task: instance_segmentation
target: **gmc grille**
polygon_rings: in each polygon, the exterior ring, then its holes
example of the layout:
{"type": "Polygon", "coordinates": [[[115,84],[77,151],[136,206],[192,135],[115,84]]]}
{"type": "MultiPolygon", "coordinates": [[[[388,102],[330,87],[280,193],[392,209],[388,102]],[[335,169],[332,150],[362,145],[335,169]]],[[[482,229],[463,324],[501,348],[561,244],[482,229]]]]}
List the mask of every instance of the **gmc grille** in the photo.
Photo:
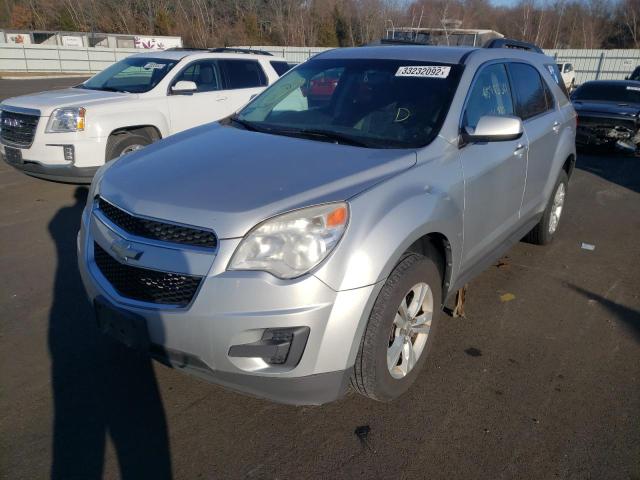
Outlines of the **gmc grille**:
{"type": "Polygon", "coordinates": [[[216,235],[212,232],[205,230],[161,222],[159,221],[136,217],[122,210],[103,199],[99,197],[98,202],[98,207],[105,216],[112,222],[123,230],[134,235],[141,237],[168,242],[211,248],[216,248],[217,244],[217,240],[216,235]]]}
{"type": "Polygon", "coordinates": [[[123,264],[116,260],[94,241],[94,257],[96,265],[102,274],[119,294],[127,298],[144,302],[185,307],[191,302],[201,282],[203,277],[177,273],[169,273],[123,264]]]}
{"type": "Polygon", "coordinates": [[[32,145],[39,119],[39,116],[18,113],[2,110],[0,113],[0,127],[1,131],[0,135],[3,141],[3,143],[17,147],[28,148],[32,145]]]}

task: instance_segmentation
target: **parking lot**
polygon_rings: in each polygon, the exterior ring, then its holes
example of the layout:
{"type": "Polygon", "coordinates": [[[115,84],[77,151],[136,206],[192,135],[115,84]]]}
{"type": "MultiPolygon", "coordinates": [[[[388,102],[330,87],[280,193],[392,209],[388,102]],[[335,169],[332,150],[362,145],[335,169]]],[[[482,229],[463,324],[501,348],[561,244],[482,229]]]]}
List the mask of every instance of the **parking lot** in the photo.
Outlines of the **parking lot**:
{"type": "MultiPolygon", "coordinates": [[[[557,240],[547,248],[521,243],[469,285],[465,318],[444,317],[427,365],[413,389],[391,404],[376,403],[352,393],[338,402],[318,407],[291,407],[243,396],[170,369],[99,337],[77,270],[76,235],[88,189],[30,178],[0,163],[0,478],[123,479],[305,478],[582,479],[640,479],[640,158],[581,155],[570,183],[568,200],[557,240]],[[583,243],[594,245],[594,250],[582,249],[583,243]]],[[[79,79],[0,81],[0,98],[79,83],[79,79]]]]}

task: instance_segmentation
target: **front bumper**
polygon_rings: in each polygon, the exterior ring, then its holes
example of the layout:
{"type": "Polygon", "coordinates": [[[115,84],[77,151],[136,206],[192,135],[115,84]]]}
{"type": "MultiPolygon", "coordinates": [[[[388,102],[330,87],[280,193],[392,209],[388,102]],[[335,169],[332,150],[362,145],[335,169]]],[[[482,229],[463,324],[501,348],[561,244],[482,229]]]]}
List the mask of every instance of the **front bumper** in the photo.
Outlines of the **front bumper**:
{"type": "Polygon", "coordinates": [[[105,298],[115,306],[145,319],[153,356],[167,364],[238,391],[284,403],[295,404],[322,404],[336,399],[346,392],[350,375],[371,308],[381,284],[337,292],[312,275],[289,281],[280,280],[264,272],[226,272],[226,266],[241,239],[220,240],[217,252],[209,254],[183,247],[161,245],[128,235],[112,226],[108,229],[89,209],[85,209],[78,239],[79,268],[90,299],[105,298]],[[122,238],[145,252],[135,264],[140,267],[203,275],[204,279],[193,301],[185,308],[145,304],[123,297],[114,290],[98,268],[93,257],[94,242],[107,251],[114,242],[122,238]],[[234,357],[229,355],[231,346],[250,344],[260,340],[267,329],[306,327],[310,330],[300,361],[295,365],[270,364],[263,358],[234,357]]]}
{"type": "Polygon", "coordinates": [[[636,152],[640,146],[640,128],[633,122],[626,120],[605,119],[598,117],[589,117],[583,114],[580,118],[580,123],[576,130],[576,144],[581,147],[607,147],[630,153],[636,152]]]}
{"type": "Polygon", "coordinates": [[[27,147],[4,141],[0,142],[0,154],[6,163],[28,175],[49,180],[69,183],[90,184],[97,169],[104,164],[106,144],[106,138],[89,138],[86,132],[52,133],[45,133],[48,117],[41,117],[36,129],[32,144],[27,147]],[[73,161],[64,158],[64,146],[73,146],[73,161]],[[9,148],[19,152],[17,161],[14,155],[8,155],[5,150],[9,148]]]}
{"type": "Polygon", "coordinates": [[[10,161],[4,154],[4,148],[0,154],[7,164],[28,175],[35,177],[53,181],[78,184],[90,184],[92,179],[99,167],[77,167],[73,164],[63,165],[51,165],[31,160],[23,160],[19,162],[10,161]]]}

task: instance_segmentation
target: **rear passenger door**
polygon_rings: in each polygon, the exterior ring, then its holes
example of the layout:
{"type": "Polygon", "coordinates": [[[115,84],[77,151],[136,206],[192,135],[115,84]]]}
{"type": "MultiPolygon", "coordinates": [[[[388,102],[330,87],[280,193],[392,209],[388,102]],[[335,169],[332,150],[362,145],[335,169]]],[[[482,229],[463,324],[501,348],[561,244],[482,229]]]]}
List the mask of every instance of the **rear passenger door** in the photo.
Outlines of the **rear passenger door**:
{"type": "Polygon", "coordinates": [[[546,198],[544,198],[544,189],[552,169],[553,161],[558,145],[563,121],[557,106],[557,102],[539,71],[530,64],[513,62],[508,64],[508,69],[516,101],[516,112],[523,122],[525,132],[529,145],[526,183],[522,206],[522,216],[527,218],[546,205],[546,198]]]}
{"type": "MultiPolygon", "coordinates": [[[[527,143],[524,136],[517,140],[469,143],[460,149],[460,159],[464,175],[465,193],[464,222],[463,230],[464,242],[462,264],[464,269],[471,269],[483,260],[492,256],[492,252],[516,230],[524,189],[526,169],[527,143]]],[[[476,74],[466,100],[460,127],[472,131],[482,116],[515,116],[515,108],[509,80],[504,63],[492,63],[482,67],[476,74]]]]}
{"type": "Polygon", "coordinates": [[[224,89],[224,102],[220,103],[217,119],[221,119],[232,114],[244,106],[255,96],[263,91],[268,84],[268,79],[260,64],[257,60],[247,59],[224,59],[219,61],[225,84],[224,89]]]}

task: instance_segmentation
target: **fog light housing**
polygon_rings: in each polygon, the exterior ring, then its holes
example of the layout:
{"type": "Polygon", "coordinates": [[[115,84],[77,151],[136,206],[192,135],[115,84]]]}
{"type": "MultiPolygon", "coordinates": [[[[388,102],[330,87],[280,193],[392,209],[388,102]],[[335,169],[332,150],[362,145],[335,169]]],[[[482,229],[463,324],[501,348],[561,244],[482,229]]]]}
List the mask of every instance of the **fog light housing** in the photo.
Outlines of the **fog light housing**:
{"type": "Polygon", "coordinates": [[[65,160],[71,162],[75,162],[75,153],[74,146],[72,145],[63,145],[63,149],[64,157],[65,160]]]}
{"type": "Polygon", "coordinates": [[[296,366],[299,362],[304,351],[309,334],[309,327],[293,327],[289,328],[281,328],[265,329],[261,340],[253,343],[231,346],[228,353],[229,357],[256,358],[262,358],[267,364],[286,366],[296,366]]]}

